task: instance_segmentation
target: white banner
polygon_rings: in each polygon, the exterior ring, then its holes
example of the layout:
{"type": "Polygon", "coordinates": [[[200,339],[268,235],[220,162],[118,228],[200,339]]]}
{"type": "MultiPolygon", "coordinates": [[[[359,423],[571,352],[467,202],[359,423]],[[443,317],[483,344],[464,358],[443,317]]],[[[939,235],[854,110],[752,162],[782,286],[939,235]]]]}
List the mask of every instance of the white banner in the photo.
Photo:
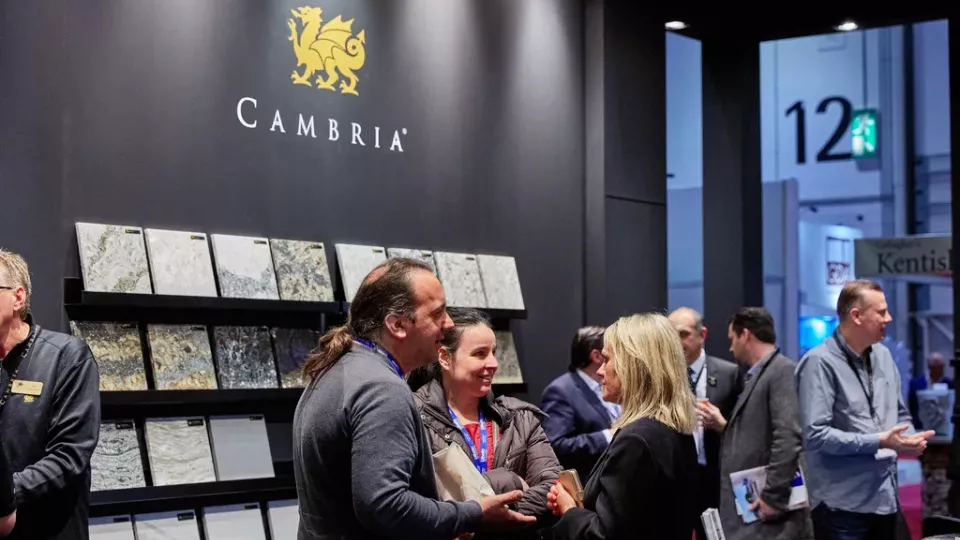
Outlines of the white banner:
{"type": "Polygon", "coordinates": [[[858,277],[888,277],[910,275],[949,275],[952,271],[951,257],[952,239],[950,235],[931,235],[881,239],[855,239],[855,271],[858,277]]]}

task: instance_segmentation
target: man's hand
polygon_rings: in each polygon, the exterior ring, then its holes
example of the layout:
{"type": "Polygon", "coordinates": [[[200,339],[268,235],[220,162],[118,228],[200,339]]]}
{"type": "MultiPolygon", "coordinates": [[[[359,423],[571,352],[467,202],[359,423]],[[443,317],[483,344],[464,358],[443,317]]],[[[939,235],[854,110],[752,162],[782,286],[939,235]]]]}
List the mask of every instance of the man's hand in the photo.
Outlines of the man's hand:
{"type": "Polygon", "coordinates": [[[904,433],[910,426],[905,424],[900,425],[880,434],[880,444],[881,448],[888,448],[900,454],[912,456],[920,456],[926,448],[927,440],[936,433],[933,431],[925,431],[912,435],[908,435],[904,433]]]}
{"type": "Polygon", "coordinates": [[[575,501],[558,480],[554,484],[548,494],[548,504],[555,515],[560,516],[564,515],[568,510],[577,506],[575,501]]]}
{"type": "Polygon", "coordinates": [[[509,509],[506,505],[515,503],[519,501],[523,498],[523,491],[517,490],[506,493],[482,498],[478,501],[481,507],[483,514],[482,523],[486,526],[498,528],[519,528],[525,525],[536,522],[536,518],[532,516],[527,516],[509,509]]]}
{"type": "Polygon", "coordinates": [[[760,499],[757,499],[749,508],[750,511],[756,512],[762,521],[766,521],[777,517],[780,513],[779,511],[768,505],[760,499]]]}
{"type": "Polygon", "coordinates": [[[720,432],[725,429],[727,422],[718,408],[707,400],[697,401],[697,414],[700,421],[705,428],[720,432]]]}

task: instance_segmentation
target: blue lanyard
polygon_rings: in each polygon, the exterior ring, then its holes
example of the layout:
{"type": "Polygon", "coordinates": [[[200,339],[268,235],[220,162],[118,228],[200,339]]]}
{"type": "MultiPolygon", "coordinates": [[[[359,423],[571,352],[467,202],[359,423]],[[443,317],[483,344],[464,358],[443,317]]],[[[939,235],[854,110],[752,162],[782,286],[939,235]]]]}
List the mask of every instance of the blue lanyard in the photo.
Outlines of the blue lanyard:
{"type": "Polygon", "coordinates": [[[385,356],[390,363],[393,369],[399,377],[403,378],[404,376],[402,369],[392,355],[381,347],[367,340],[357,337],[353,337],[353,340],[359,344],[375,351],[385,356]]]}
{"type": "Polygon", "coordinates": [[[485,473],[488,468],[488,450],[487,429],[485,420],[481,410],[479,413],[479,427],[480,449],[479,456],[472,438],[462,424],[461,424],[453,410],[448,406],[449,413],[453,422],[461,432],[471,452],[476,467],[480,473],[485,473]]]}

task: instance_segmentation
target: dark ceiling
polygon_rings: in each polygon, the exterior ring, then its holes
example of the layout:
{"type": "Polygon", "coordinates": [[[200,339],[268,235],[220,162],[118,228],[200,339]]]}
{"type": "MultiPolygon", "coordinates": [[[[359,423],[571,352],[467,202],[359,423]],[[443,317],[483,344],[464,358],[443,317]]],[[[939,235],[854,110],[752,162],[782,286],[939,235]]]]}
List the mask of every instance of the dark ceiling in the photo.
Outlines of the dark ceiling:
{"type": "Polygon", "coordinates": [[[936,7],[926,2],[897,2],[882,6],[877,2],[840,2],[825,4],[818,2],[772,2],[750,6],[735,6],[728,2],[723,10],[716,4],[693,6],[687,4],[701,4],[697,1],[663,8],[666,21],[676,20],[687,23],[689,27],[679,33],[700,39],[712,39],[762,41],[821,34],[836,31],[836,26],[848,20],[857,23],[860,29],[880,27],[960,16],[960,9],[951,6],[952,2],[945,2],[936,7]]]}

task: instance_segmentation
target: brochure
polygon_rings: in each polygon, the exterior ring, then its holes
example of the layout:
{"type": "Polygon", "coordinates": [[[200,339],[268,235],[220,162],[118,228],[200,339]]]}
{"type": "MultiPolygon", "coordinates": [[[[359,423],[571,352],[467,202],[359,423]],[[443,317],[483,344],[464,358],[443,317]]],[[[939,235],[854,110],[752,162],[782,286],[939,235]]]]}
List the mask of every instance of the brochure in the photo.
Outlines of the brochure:
{"type": "MultiPolygon", "coordinates": [[[[753,511],[749,508],[759,497],[765,487],[766,475],[766,467],[759,467],[737,472],[730,474],[737,512],[746,523],[752,523],[759,520],[759,511],[753,511]]],[[[802,470],[798,467],[793,480],[788,507],[788,512],[808,506],[808,494],[802,470]]]]}

